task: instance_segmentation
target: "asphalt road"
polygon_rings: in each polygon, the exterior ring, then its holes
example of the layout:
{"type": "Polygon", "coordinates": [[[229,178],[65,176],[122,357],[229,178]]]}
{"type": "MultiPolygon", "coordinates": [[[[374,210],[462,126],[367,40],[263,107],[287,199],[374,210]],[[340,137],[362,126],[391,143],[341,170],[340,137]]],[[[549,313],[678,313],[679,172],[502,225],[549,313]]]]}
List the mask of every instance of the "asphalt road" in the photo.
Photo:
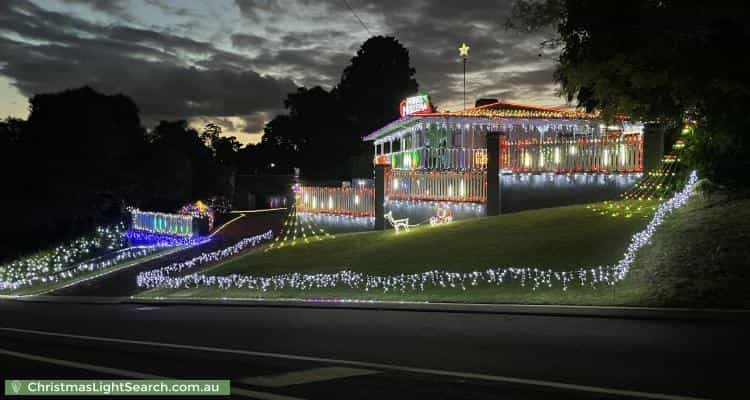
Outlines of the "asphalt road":
{"type": "MultiPolygon", "coordinates": [[[[287,212],[283,210],[266,212],[245,214],[242,218],[228,225],[217,234],[210,242],[159,258],[94,279],[52,292],[51,295],[62,296],[96,296],[119,297],[130,296],[140,291],[136,284],[136,276],[141,272],[161,267],[176,262],[188,260],[203,253],[219,250],[231,245],[246,237],[257,235],[272,229],[275,233],[279,232],[287,212]]],[[[185,273],[193,272],[188,269],[185,273]]]]}
{"type": "Polygon", "coordinates": [[[4,378],[113,378],[145,375],[178,378],[231,378],[235,396],[274,399],[417,399],[538,399],[701,398],[748,398],[746,377],[749,352],[748,322],[675,321],[493,314],[302,308],[253,306],[249,307],[115,304],[39,303],[0,300],[0,375],[4,378]],[[60,365],[60,360],[77,362],[76,366],[60,365]],[[117,372],[105,371],[101,367],[115,368],[117,372]]]}

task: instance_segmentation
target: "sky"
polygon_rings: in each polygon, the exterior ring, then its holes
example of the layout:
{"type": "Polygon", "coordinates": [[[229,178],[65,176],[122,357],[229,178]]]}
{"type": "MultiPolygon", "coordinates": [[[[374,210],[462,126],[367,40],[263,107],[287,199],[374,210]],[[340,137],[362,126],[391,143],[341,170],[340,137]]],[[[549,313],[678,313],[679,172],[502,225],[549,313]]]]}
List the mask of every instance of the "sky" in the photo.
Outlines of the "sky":
{"type": "Polygon", "coordinates": [[[567,105],[557,95],[553,75],[557,50],[541,50],[542,35],[506,31],[505,26],[513,1],[361,0],[217,0],[213,1],[111,0],[0,0],[0,116],[28,117],[28,98],[38,93],[47,93],[88,85],[106,94],[122,93],[133,98],[139,108],[144,126],[151,127],[160,120],[186,119],[199,130],[209,121],[221,126],[225,134],[235,136],[243,143],[259,142],[264,124],[283,111],[283,99],[298,86],[332,88],[362,43],[373,35],[393,35],[408,49],[420,93],[427,93],[441,110],[460,110],[463,106],[462,62],[457,49],[464,41],[471,47],[467,68],[467,105],[481,96],[535,105],[559,107],[567,105]]]}

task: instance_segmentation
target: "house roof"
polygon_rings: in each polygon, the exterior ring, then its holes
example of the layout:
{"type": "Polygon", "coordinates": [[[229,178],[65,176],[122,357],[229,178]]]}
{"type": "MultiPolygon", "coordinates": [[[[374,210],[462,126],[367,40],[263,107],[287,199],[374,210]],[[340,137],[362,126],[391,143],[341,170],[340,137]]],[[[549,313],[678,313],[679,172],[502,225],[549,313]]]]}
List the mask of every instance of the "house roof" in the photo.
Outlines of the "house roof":
{"type": "Polygon", "coordinates": [[[451,112],[417,113],[400,118],[377,130],[364,137],[363,140],[370,141],[381,138],[401,129],[415,125],[422,120],[437,117],[461,117],[465,118],[470,117],[494,119],[496,118],[507,119],[563,119],[594,120],[599,118],[597,114],[575,111],[541,107],[499,101],[494,103],[459,111],[451,112]]]}

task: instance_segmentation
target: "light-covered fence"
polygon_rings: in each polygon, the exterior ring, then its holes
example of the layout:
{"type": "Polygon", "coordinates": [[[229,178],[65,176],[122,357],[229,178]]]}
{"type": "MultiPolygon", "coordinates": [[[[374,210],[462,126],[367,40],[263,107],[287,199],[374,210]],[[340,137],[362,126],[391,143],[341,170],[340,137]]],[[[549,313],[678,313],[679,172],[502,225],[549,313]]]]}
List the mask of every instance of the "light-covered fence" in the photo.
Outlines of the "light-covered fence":
{"type": "Polygon", "coordinates": [[[173,214],[157,212],[148,212],[137,210],[131,210],[132,229],[139,231],[144,231],[152,233],[172,235],[186,237],[190,237],[198,234],[197,230],[194,226],[194,217],[189,215],[173,214]]]}
{"type": "Polygon", "coordinates": [[[390,154],[390,163],[392,168],[396,170],[482,170],[486,169],[487,161],[487,154],[486,149],[450,148],[427,148],[423,147],[417,149],[401,151],[390,154]]]}
{"type": "Polygon", "coordinates": [[[375,191],[371,188],[356,187],[344,188],[313,186],[301,186],[297,198],[297,202],[296,206],[298,211],[303,212],[334,214],[350,215],[355,216],[374,216],[374,205],[375,191]]]}
{"type": "Polygon", "coordinates": [[[614,138],[544,139],[506,140],[500,140],[500,168],[514,172],[527,173],[551,172],[556,173],[579,172],[625,172],[630,173],[643,171],[643,155],[642,140],[639,134],[614,138]]]}
{"type": "MultiPolygon", "coordinates": [[[[638,134],[613,137],[567,139],[563,138],[500,140],[500,165],[501,169],[518,173],[542,173],[549,172],[558,173],[581,172],[628,172],[643,172],[643,154],[642,137],[638,134]]],[[[476,149],[462,148],[432,148],[423,147],[415,149],[399,151],[386,155],[388,162],[394,170],[410,171],[422,170],[485,171],[487,166],[487,150],[483,148],[476,149]]]]}
{"type": "Polygon", "coordinates": [[[389,199],[439,201],[464,202],[485,202],[487,194],[486,179],[486,172],[478,171],[447,171],[443,172],[433,171],[410,171],[390,170],[386,177],[386,195],[389,199]]]}

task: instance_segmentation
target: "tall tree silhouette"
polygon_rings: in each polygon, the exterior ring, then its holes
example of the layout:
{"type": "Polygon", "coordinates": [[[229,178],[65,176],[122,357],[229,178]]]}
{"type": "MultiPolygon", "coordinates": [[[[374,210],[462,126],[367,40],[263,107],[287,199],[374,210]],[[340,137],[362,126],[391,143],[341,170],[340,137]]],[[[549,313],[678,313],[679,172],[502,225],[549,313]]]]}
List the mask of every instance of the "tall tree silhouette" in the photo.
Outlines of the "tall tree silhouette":
{"type": "MultiPolygon", "coordinates": [[[[284,104],[289,111],[289,115],[280,115],[266,125],[262,146],[263,151],[273,151],[279,160],[277,164],[285,166],[281,171],[287,172],[294,166],[301,167],[305,178],[322,179],[332,179],[370,176],[372,172],[370,148],[363,143],[361,138],[371,131],[399,117],[398,105],[401,99],[416,92],[419,86],[414,78],[415,70],[410,66],[408,50],[393,37],[375,36],[365,41],[343,72],[340,81],[330,92],[320,87],[300,88],[294,93],[289,94],[284,104]]],[[[243,157],[250,156],[243,151],[243,157]]]]}
{"type": "Polygon", "coordinates": [[[418,85],[414,75],[416,71],[410,64],[409,51],[393,37],[376,36],[366,40],[351,60],[351,64],[344,69],[341,79],[335,90],[346,112],[355,134],[359,138],[399,117],[398,107],[400,100],[417,92],[418,85]]]}

